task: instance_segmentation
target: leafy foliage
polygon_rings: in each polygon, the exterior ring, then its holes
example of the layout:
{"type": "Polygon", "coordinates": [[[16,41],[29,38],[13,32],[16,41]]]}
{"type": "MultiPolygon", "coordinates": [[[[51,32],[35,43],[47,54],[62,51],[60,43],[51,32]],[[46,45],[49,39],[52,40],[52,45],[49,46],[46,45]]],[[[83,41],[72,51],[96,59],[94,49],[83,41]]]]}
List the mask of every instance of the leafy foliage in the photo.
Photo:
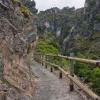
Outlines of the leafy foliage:
{"type": "Polygon", "coordinates": [[[23,5],[29,9],[32,14],[36,14],[38,10],[35,8],[36,5],[34,0],[20,0],[23,4],[23,5]]]}
{"type": "Polygon", "coordinates": [[[54,54],[58,54],[58,49],[51,44],[49,43],[47,43],[43,40],[39,40],[37,44],[36,51],[43,54],[52,54],[50,53],[54,54]]]}
{"type": "Polygon", "coordinates": [[[30,14],[31,16],[31,12],[28,10],[29,9],[24,6],[22,6],[21,5],[20,10],[24,16],[28,18],[29,16],[30,14]]]}
{"type": "Polygon", "coordinates": [[[99,96],[100,94],[100,68],[98,68],[90,69],[89,66],[88,66],[84,64],[76,63],[75,66],[75,74],[79,76],[81,80],[82,80],[86,83],[89,84],[90,88],[92,88],[94,92],[98,93],[99,96]]]}
{"type": "Polygon", "coordinates": [[[24,16],[24,17],[28,18],[31,14],[32,16],[32,14],[28,8],[26,6],[22,5],[21,1],[19,0],[12,0],[12,2],[14,5],[18,5],[20,9],[20,11],[24,16]]]}
{"type": "Polygon", "coordinates": [[[19,0],[12,0],[12,2],[14,5],[17,4],[21,5],[21,4],[19,0]]]}
{"type": "Polygon", "coordinates": [[[81,78],[83,78],[85,82],[89,82],[91,80],[89,80],[91,75],[90,71],[91,73],[91,70],[89,70],[87,65],[78,63],[76,63],[75,66],[75,74],[76,74],[81,78]]]}
{"type": "Polygon", "coordinates": [[[92,83],[91,88],[94,88],[92,89],[100,95],[100,68],[95,68],[92,72],[91,77],[91,81],[92,83]]]}
{"type": "MultiPolygon", "coordinates": [[[[45,26],[43,26],[46,21],[49,22],[50,26],[50,28],[45,31],[47,31],[55,33],[58,30],[56,29],[61,30],[61,34],[58,40],[54,41],[55,40],[54,37],[48,34],[48,36],[45,36],[46,40],[47,41],[42,40],[42,41],[45,45],[45,48],[48,48],[47,46],[49,43],[50,47],[52,45],[56,48],[57,43],[56,42],[58,41],[61,46],[61,47],[65,48],[65,54],[68,50],[71,52],[77,50],[77,56],[81,58],[86,58],[95,59],[95,60],[100,58],[100,32],[99,28],[100,22],[99,23],[100,17],[99,10],[98,10],[100,7],[98,4],[100,4],[100,1],[97,2],[96,0],[86,0],[87,6],[85,9],[83,8],[75,10],[74,8],[64,8],[60,10],[61,9],[54,8],[41,12],[38,14],[39,18],[39,26],[43,33],[45,30],[45,26]],[[74,25],[74,28],[71,34],[71,30],[74,25]],[[67,39],[67,42],[65,41],[63,41],[67,39]],[[65,42],[65,47],[63,43],[65,42]],[[82,12],[86,11],[85,12],[85,13],[82,12]],[[55,31],[54,29],[55,27],[55,31]],[[67,47],[68,46],[70,47],[67,47]]],[[[94,91],[100,95],[100,68],[92,68],[91,69],[92,65],[88,65],[79,63],[76,63],[75,66],[75,74],[79,76],[81,80],[82,80],[90,86],[94,91]]],[[[65,66],[64,68],[66,69],[66,67],[70,63],[63,59],[62,62],[63,66],[65,66]]],[[[55,63],[60,65],[60,60],[57,58],[55,58],[54,61],[55,63]]],[[[46,53],[55,53],[55,51],[53,52],[50,51],[46,53]]],[[[42,48],[41,51],[44,49],[41,47],[42,48]]],[[[43,44],[42,45],[43,47],[43,44]]],[[[49,48],[50,49],[51,47],[49,48]]]]}

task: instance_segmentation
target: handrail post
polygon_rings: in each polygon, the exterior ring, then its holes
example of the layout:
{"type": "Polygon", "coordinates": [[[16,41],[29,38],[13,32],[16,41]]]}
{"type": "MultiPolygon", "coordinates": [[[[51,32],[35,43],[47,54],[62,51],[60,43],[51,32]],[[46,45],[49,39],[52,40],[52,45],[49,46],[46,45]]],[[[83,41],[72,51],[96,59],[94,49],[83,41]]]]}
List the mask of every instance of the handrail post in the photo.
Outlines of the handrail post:
{"type": "Polygon", "coordinates": [[[42,60],[43,64],[41,65],[45,66],[45,55],[43,55],[43,59],[42,60]]]}
{"type": "Polygon", "coordinates": [[[41,57],[38,56],[39,63],[42,65],[42,55],[39,56],[41,57]]]}
{"type": "Polygon", "coordinates": [[[44,61],[43,59],[44,65],[45,67],[46,65],[46,55],[44,55],[44,61]]]}
{"type": "MultiPolygon", "coordinates": [[[[73,78],[74,76],[74,61],[70,60],[70,74],[73,78]]],[[[74,84],[72,80],[70,80],[70,91],[73,91],[74,89],[74,84]]],[[[73,57],[75,55],[72,53],[70,53],[70,56],[73,57]]]]}
{"type": "Polygon", "coordinates": [[[34,60],[37,61],[37,60],[36,56],[38,55],[34,54],[34,60]]]}
{"type": "MultiPolygon", "coordinates": [[[[50,56],[50,63],[54,62],[53,61],[52,56],[50,56]]],[[[53,72],[53,69],[51,65],[50,71],[53,72]]]]}
{"type": "MultiPolygon", "coordinates": [[[[55,56],[53,56],[53,64],[55,64],[55,56]]],[[[55,67],[53,68],[54,70],[55,72],[55,67]]]]}
{"type": "Polygon", "coordinates": [[[41,63],[41,55],[37,55],[37,61],[38,63],[41,63]],[[40,57],[39,56],[40,56],[40,57]],[[40,59],[39,59],[40,58],[40,59]]]}
{"type": "Polygon", "coordinates": [[[43,67],[43,55],[41,55],[41,63],[43,67]]]}
{"type": "MultiPolygon", "coordinates": [[[[63,58],[59,57],[60,66],[62,69],[62,59],[63,58]]],[[[62,71],[60,71],[59,75],[59,79],[62,79],[62,71]]]]}
{"type": "Polygon", "coordinates": [[[47,60],[47,55],[45,55],[45,67],[47,70],[47,62],[48,58],[47,60]]]}

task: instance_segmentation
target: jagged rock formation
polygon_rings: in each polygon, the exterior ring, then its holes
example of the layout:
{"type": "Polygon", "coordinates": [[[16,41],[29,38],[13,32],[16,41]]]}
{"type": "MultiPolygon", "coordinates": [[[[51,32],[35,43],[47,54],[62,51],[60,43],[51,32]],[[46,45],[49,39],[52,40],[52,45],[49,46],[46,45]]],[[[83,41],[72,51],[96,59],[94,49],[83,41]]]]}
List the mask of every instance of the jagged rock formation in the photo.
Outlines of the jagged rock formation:
{"type": "MultiPolygon", "coordinates": [[[[29,64],[32,62],[27,62],[27,58],[31,58],[32,54],[33,56],[32,51],[33,53],[32,49],[36,40],[36,36],[37,30],[35,24],[36,16],[32,15],[30,11],[20,2],[16,0],[1,0],[0,3],[0,54],[3,54],[1,55],[3,66],[3,79],[5,79],[11,85],[10,87],[6,82],[6,86],[8,85],[8,88],[6,89],[7,93],[7,99],[5,100],[14,100],[18,99],[22,100],[24,96],[25,97],[24,100],[31,100],[29,99],[34,89],[34,75],[33,77],[29,64]],[[20,93],[16,90],[19,89],[20,91],[20,93]],[[13,88],[14,86],[15,88],[15,89],[13,88]],[[31,39],[30,37],[31,35],[31,39]],[[30,55],[31,53],[31,57],[30,55]]],[[[3,83],[1,84],[0,85],[1,88],[3,83]]]]}
{"type": "Polygon", "coordinates": [[[34,14],[36,14],[38,10],[35,8],[35,4],[36,5],[34,0],[30,1],[32,0],[21,0],[22,3],[34,14]]]}
{"type": "Polygon", "coordinates": [[[38,14],[39,18],[38,25],[40,31],[44,30],[49,31],[53,33],[54,33],[55,36],[58,43],[58,46],[59,44],[62,49],[63,45],[63,41],[68,35],[72,26],[73,26],[75,22],[75,17],[74,19],[75,15],[75,9],[73,6],[72,8],[66,7],[62,9],[56,8],[57,7],[53,8],[52,8],[45,11],[44,12],[42,11],[38,14]]]}
{"type": "Polygon", "coordinates": [[[63,49],[63,53],[66,54],[67,52],[65,51],[71,52],[75,52],[75,53],[79,52],[84,53],[89,53],[86,55],[90,55],[89,58],[98,59],[100,58],[100,53],[99,55],[100,47],[99,49],[100,37],[100,0],[86,0],[85,5],[83,8],[77,9],[66,7],[62,9],[56,8],[49,9],[45,11],[42,11],[38,14],[39,18],[39,22],[38,27],[39,25],[39,30],[42,31],[42,29],[48,31],[55,33],[59,35],[58,37],[55,35],[57,39],[61,49],[62,47],[63,49]],[[96,51],[96,55],[95,53],[96,51]]]}
{"type": "Polygon", "coordinates": [[[83,48],[81,43],[79,48],[81,49],[82,48],[86,51],[84,52],[88,52],[87,55],[89,55],[90,58],[95,59],[99,59],[100,56],[99,51],[100,50],[99,46],[100,42],[99,43],[100,39],[100,34],[99,36],[100,32],[100,18],[99,20],[100,14],[99,10],[100,8],[100,1],[98,0],[86,0],[84,8],[83,12],[84,11],[85,12],[81,15],[84,16],[80,18],[81,20],[79,26],[81,27],[78,29],[78,33],[77,33],[79,37],[76,39],[81,38],[80,40],[83,41],[84,46],[83,48]],[[80,29],[82,30],[79,30],[80,29]]]}

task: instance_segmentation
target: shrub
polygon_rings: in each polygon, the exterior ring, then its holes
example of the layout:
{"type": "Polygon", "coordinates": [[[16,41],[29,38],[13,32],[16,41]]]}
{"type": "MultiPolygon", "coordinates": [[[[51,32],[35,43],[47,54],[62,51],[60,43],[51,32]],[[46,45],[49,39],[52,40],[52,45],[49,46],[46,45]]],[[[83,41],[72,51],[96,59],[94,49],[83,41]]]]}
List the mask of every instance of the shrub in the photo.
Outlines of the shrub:
{"type": "Polygon", "coordinates": [[[100,95],[100,68],[95,68],[92,72],[91,77],[92,79],[91,80],[92,84],[91,87],[94,91],[100,95]]]}
{"type": "Polygon", "coordinates": [[[21,5],[20,10],[24,16],[24,17],[29,18],[29,15],[32,13],[28,10],[29,9],[24,6],[22,6],[21,5]]]}
{"type": "Polygon", "coordinates": [[[76,63],[75,66],[75,74],[76,74],[81,78],[83,78],[85,82],[90,82],[91,76],[91,71],[88,67],[87,65],[79,63],[76,63]]]}
{"type": "Polygon", "coordinates": [[[84,81],[85,82],[88,84],[89,84],[89,85],[93,90],[95,92],[100,95],[100,68],[94,68],[93,70],[89,69],[87,65],[83,64],[77,63],[75,65],[75,74],[79,76],[81,80],[82,78],[84,81]]]}
{"type": "Polygon", "coordinates": [[[46,41],[40,40],[37,44],[36,51],[43,54],[52,54],[50,53],[54,54],[58,54],[58,49],[54,47],[54,46],[50,44],[45,42],[46,41]]]}
{"type": "Polygon", "coordinates": [[[12,2],[15,6],[17,3],[20,7],[21,6],[21,2],[18,0],[12,0],[12,2]]]}

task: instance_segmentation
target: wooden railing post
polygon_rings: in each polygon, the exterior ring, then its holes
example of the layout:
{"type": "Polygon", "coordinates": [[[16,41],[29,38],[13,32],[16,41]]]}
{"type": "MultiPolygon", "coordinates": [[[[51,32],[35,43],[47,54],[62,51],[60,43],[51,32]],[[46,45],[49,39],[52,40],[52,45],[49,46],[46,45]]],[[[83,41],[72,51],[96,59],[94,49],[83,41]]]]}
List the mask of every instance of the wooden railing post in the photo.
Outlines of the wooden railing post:
{"type": "Polygon", "coordinates": [[[39,55],[37,55],[36,58],[38,62],[39,64],[40,62],[39,55]]]}
{"type": "MultiPolygon", "coordinates": [[[[59,59],[60,66],[62,69],[62,58],[60,56],[59,59]]],[[[62,79],[62,71],[60,71],[59,75],[59,79],[62,79]]]]}
{"type": "Polygon", "coordinates": [[[43,55],[43,66],[45,66],[45,55],[43,55]]]}
{"type": "MultiPolygon", "coordinates": [[[[52,58],[54,57],[50,56],[50,63],[53,63],[53,59],[52,58]]],[[[51,64],[51,66],[50,71],[53,72],[53,68],[51,64]]]]}
{"type": "MultiPolygon", "coordinates": [[[[73,78],[74,76],[74,61],[70,60],[70,74],[73,78]]],[[[73,91],[74,89],[74,84],[72,80],[70,80],[70,91],[73,91]]],[[[75,55],[72,53],[69,55],[72,57],[75,55]]]]}
{"type": "Polygon", "coordinates": [[[41,55],[41,63],[43,67],[43,55],[41,55]]]}
{"type": "Polygon", "coordinates": [[[51,72],[53,72],[53,69],[51,65],[51,72]]]}
{"type": "Polygon", "coordinates": [[[45,67],[47,70],[47,64],[48,58],[47,60],[47,55],[45,55],[45,67]]]}
{"type": "Polygon", "coordinates": [[[59,75],[59,79],[62,79],[62,71],[60,71],[59,75]]]}
{"type": "Polygon", "coordinates": [[[42,58],[43,66],[45,66],[45,55],[43,55],[43,60],[42,58]]]}
{"type": "MultiPolygon", "coordinates": [[[[53,56],[52,60],[53,62],[51,63],[55,64],[55,56],[53,56]]],[[[56,71],[55,67],[53,65],[53,71],[56,71]]]]}

